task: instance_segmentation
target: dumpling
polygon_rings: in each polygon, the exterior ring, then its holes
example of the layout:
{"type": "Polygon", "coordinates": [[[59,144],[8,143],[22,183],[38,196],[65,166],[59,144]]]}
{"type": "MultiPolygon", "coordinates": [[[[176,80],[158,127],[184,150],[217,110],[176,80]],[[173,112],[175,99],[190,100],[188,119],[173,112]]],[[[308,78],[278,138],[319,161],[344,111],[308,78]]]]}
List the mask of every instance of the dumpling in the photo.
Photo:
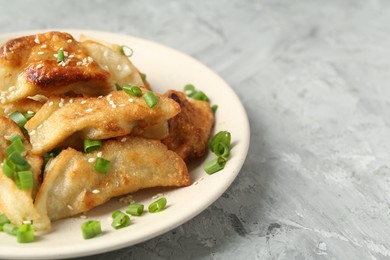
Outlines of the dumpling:
{"type": "Polygon", "coordinates": [[[174,117],[168,120],[169,130],[169,135],[161,141],[171,150],[176,152],[185,160],[186,160],[192,157],[201,157],[205,152],[214,122],[214,115],[208,102],[191,99],[187,99],[183,92],[171,90],[164,94],[166,96],[180,104],[181,112],[174,117]]]}
{"type": "MultiPolygon", "coordinates": [[[[93,56],[97,55],[94,51],[97,47],[87,44],[87,47],[73,38],[70,34],[53,31],[46,33],[22,37],[10,40],[4,44],[0,49],[0,103],[4,104],[10,102],[38,94],[48,96],[61,94],[70,95],[78,95],[93,96],[106,95],[115,89],[115,83],[129,80],[129,84],[143,86],[141,77],[136,70],[128,71],[128,73],[116,74],[112,74],[94,60],[93,56]],[[60,50],[64,51],[64,61],[57,62],[58,54],[60,50]]],[[[116,58],[121,55],[119,53],[115,53],[116,58]]],[[[112,63],[106,66],[113,67],[112,63]]],[[[128,59],[124,56],[120,58],[128,59]]]]}
{"type": "Polygon", "coordinates": [[[142,97],[134,97],[129,95],[123,91],[115,91],[107,96],[98,98],[89,98],[51,97],[32,119],[29,120],[25,126],[29,133],[33,153],[42,154],[49,151],[58,146],[68,138],[79,140],[88,139],[106,139],[129,134],[138,135],[142,135],[143,131],[152,126],[160,124],[180,112],[180,106],[174,101],[166,97],[155,94],[159,101],[157,105],[150,109],[142,97]]]}
{"type": "Polygon", "coordinates": [[[160,141],[128,136],[126,138],[104,141],[102,150],[86,154],[70,148],[62,151],[58,156],[48,163],[45,172],[45,178],[36,199],[35,205],[42,215],[47,215],[52,220],[63,218],[87,211],[109,200],[110,198],[134,192],[146,188],[161,186],[186,186],[190,184],[190,179],[186,165],[182,159],[175,153],[169,150],[160,141]],[[107,174],[102,174],[94,170],[94,161],[100,152],[101,157],[110,161],[110,166],[107,174]]]}
{"type": "Polygon", "coordinates": [[[17,111],[23,113],[31,112],[36,113],[42,107],[43,103],[39,102],[39,101],[28,98],[23,98],[25,99],[20,99],[20,100],[5,104],[0,104],[0,115],[3,115],[7,116],[13,112],[17,111]]]}

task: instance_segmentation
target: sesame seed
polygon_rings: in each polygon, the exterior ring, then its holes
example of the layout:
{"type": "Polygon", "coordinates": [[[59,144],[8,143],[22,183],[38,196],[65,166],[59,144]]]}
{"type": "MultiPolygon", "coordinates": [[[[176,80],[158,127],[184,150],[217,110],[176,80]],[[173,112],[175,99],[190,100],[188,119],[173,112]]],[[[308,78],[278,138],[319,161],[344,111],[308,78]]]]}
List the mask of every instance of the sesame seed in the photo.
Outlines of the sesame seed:
{"type": "Polygon", "coordinates": [[[58,56],[58,54],[53,54],[53,55],[56,59],[58,56]]]}
{"type": "Polygon", "coordinates": [[[82,219],[86,219],[88,217],[85,215],[80,215],[79,217],[82,219]]]}
{"type": "Polygon", "coordinates": [[[98,99],[100,99],[104,96],[100,95],[102,96],[98,96],[98,99]]]}
{"type": "Polygon", "coordinates": [[[92,110],[94,109],[90,108],[85,111],[88,113],[94,111],[92,110]]]}
{"type": "Polygon", "coordinates": [[[132,103],[134,102],[134,99],[130,98],[127,100],[132,103]]]}
{"type": "Polygon", "coordinates": [[[42,51],[40,51],[36,53],[39,55],[43,55],[45,53],[42,51]]]}
{"type": "Polygon", "coordinates": [[[35,67],[38,69],[43,67],[43,65],[41,64],[39,64],[35,67]]]}
{"type": "Polygon", "coordinates": [[[32,224],[32,220],[25,220],[21,223],[26,224],[32,224]]]}
{"type": "Polygon", "coordinates": [[[36,132],[36,130],[32,130],[29,134],[31,136],[35,134],[36,132]]]}
{"type": "Polygon", "coordinates": [[[84,100],[79,103],[84,104],[88,101],[84,100]]]}
{"type": "Polygon", "coordinates": [[[64,104],[63,103],[59,103],[58,105],[60,108],[63,107],[64,104]]]}
{"type": "Polygon", "coordinates": [[[42,44],[41,47],[42,48],[47,48],[47,45],[46,44],[42,44]]]}
{"type": "Polygon", "coordinates": [[[81,66],[83,63],[80,61],[79,60],[76,64],[76,66],[81,66]]]}
{"type": "Polygon", "coordinates": [[[68,52],[66,51],[64,51],[64,56],[67,57],[68,56],[68,52]]]}
{"type": "Polygon", "coordinates": [[[34,114],[34,112],[32,111],[27,111],[27,114],[34,114]]]}
{"type": "Polygon", "coordinates": [[[120,107],[124,107],[126,105],[124,104],[119,104],[118,106],[120,107]]]}
{"type": "Polygon", "coordinates": [[[102,157],[102,152],[101,151],[97,153],[97,157],[102,157]]]}
{"type": "Polygon", "coordinates": [[[117,68],[117,70],[120,71],[122,70],[121,64],[120,66],[118,63],[117,68]]]}
{"type": "Polygon", "coordinates": [[[97,158],[89,158],[88,161],[89,163],[93,163],[96,159],[97,158]]]}
{"type": "Polygon", "coordinates": [[[100,190],[94,189],[96,190],[92,190],[92,193],[96,194],[100,193],[100,190]]]}
{"type": "Polygon", "coordinates": [[[65,100],[62,98],[60,98],[60,101],[62,104],[65,100]]]}
{"type": "Polygon", "coordinates": [[[68,209],[73,210],[73,207],[72,206],[68,204],[68,206],[67,204],[68,209]]]}
{"type": "Polygon", "coordinates": [[[37,128],[37,129],[41,129],[43,126],[41,123],[37,128]]]}
{"type": "Polygon", "coordinates": [[[93,62],[93,58],[89,56],[88,57],[87,56],[88,62],[92,63],[93,62]]]}
{"type": "Polygon", "coordinates": [[[119,141],[124,142],[128,139],[125,137],[124,137],[119,141]]]}
{"type": "Polygon", "coordinates": [[[72,53],[71,56],[70,54],[68,58],[74,58],[74,55],[72,53]]]}
{"type": "Polygon", "coordinates": [[[40,42],[38,38],[35,38],[34,41],[36,44],[40,44],[40,42]]]}
{"type": "Polygon", "coordinates": [[[68,43],[72,43],[72,39],[68,39],[67,42],[68,43]]]}
{"type": "Polygon", "coordinates": [[[8,90],[11,91],[15,90],[17,88],[14,86],[10,86],[8,90]]]}
{"type": "Polygon", "coordinates": [[[112,108],[116,109],[115,108],[117,107],[114,103],[112,106],[111,104],[112,108]]]}
{"type": "Polygon", "coordinates": [[[62,46],[60,49],[61,50],[63,50],[62,46]]]}
{"type": "Polygon", "coordinates": [[[50,101],[48,105],[48,106],[52,106],[53,105],[53,101],[50,101]]]}
{"type": "Polygon", "coordinates": [[[114,105],[114,101],[110,100],[109,103],[110,105],[114,105]]]}
{"type": "Polygon", "coordinates": [[[71,99],[70,98],[69,103],[73,103],[73,101],[75,100],[71,99]]]}

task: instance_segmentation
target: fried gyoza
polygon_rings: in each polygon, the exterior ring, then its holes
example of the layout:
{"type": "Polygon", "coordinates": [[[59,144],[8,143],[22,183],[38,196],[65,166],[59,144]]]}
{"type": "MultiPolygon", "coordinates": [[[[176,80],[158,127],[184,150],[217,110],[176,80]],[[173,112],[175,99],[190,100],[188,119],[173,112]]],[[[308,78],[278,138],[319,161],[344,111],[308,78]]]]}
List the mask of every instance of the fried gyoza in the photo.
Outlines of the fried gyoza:
{"type": "Polygon", "coordinates": [[[141,135],[144,130],[151,126],[159,124],[168,119],[174,116],[180,112],[180,106],[174,101],[166,97],[155,94],[159,101],[157,105],[150,109],[142,97],[134,97],[129,95],[123,91],[114,91],[109,96],[98,98],[87,98],[51,97],[32,119],[29,120],[25,126],[29,133],[33,153],[42,154],[49,151],[58,146],[69,137],[81,140],[86,139],[105,139],[130,134],[137,135],[141,135]]]}
{"type": "Polygon", "coordinates": [[[40,102],[29,98],[25,98],[17,101],[16,101],[2,105],[0,105],[0,115],[4,115],[7,116],[13,112],[17,111],[23,113],[30,112],[30,111],[35,113],[42,107],[43,103],[40,102]]]}
{"type": "Polygon", "coordinates": [[[50,219],[54,220],[63,218],[87,211],[109,200],[110,198],[134,192],[146,188],[161,186],[186,186],[190,184],[188,170],[183,160],[175,153],[169,150],[160,141],[127,136],[126,140],[120,137],[121,141],[113,140],[104,141],[100,157],[110,161],[110,166],[107,174],[98,173],[94,168],[94,163],[89,162],[97,157],[98,151],[86,154],[70,148],[62,151],[56,158],[49,162],[45,171],[45,177],[35,203],[37,208],[41,214],[47,214],[50,219]]]}
{"type": "Polygon", "coordinates": [[[180,155],[185,160],[192,157],[199,157],[203,155],[206,149],[208,140],[214,123],[214,115],[208,102],[191,99],[189,101],[182,92],[170,90],[165,95],[174,100],[180,105],[181,109],[180,113],[168,121],[169,129],[169,136],[163,139],[162,141],[169,149],[174,151],[180,155]]]}
{"type": "MultiPolygon", "coordinates": [[[[101,49],[96,46],[89,45],[86,47],[81,43],[75,40],[70,34],[59,32],[48,32],[46,33],[22,37],[13,39],[5,43],[0,50],[0,89],[1,93],[0,100],[2,104],[39,94],[49,97],[56,94],[96,96],[108,94],[115,89],[115,83],[127,80],[132,80],[125,83],[143,86],[141,77],[137,70],[128,70],[123,73],[112,74],[94,60],[92,56],[97,55],[93,48],[101,49]],[[63,50],[64,56],[64,61],[58,62],[57,59],[60,50],[63,50]]],[[[120,55],[119,53],[114,53],[114,58],[103,60],[101,61],[116,61],[120,55]]],[[[119,64],[105,64],[110,68],[119,64]]],[[[125,56],[127,63],[131,63],[125,56]]]]}

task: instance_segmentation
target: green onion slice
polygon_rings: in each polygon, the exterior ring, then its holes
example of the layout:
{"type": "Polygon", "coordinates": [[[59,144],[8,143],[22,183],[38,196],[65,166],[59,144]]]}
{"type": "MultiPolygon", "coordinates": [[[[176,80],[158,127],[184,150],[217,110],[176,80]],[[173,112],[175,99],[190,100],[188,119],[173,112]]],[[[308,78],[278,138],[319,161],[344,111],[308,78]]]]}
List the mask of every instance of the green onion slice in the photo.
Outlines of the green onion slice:
{"type": "Polygon", "coordinates": [[[130,85],[128,84],[127,84],[123,86],[123,89],[127,94],[138,97],[142,96],[142,91],[139,87],[130,85]]]}
{"type": "Polygon", "coordinates": [[[84,239],[89,239],[95,237],[103,232],[101,230],[101,225],[100,221],[96,220],[90,220],[85,222],[81,225],[82,234],[84,239]]]}
{"type": "Polygon", "coordinates": [[[142,81],[145,82],[147,77],[148,76],[144,73],[140,73],[142,81]]]}
{"type": "Polygon", "coordinates": [[[35,237],[34,233],[34,229],[33,225],[29,224],[23,224],[18,228],[17,232],[16,237],[17,235],[17,241],[20,243],[28,243],[33,242],[35,237]]]}
{"type": "Polygon", "coordinates": [[[126,227],[130,224],[130,217],[124,213],[118,210],[113,213],[113,221],[111,225],[113,228],[118,229],[126,227]]]}
{"type": "Polygon", "coordinates": [[[8,157],[8,159],[12,161],[16,166],[16,169],[17,171],[26,170],[30,169],[31,167],[28,162],[23,156],[16,152],[12,152],[8,157]]]}
{"type": "Polygon", "coordinates": [[[115,83],[116,90],[119,91],[123,89],[118,83],[115,83]]]}
{"type": "Polygon", "coordinates": [[[110,161],[108,160],[106,160],[100,157],[98,157],[95,162],[94,169],[100,173],[105,174],[107,174],[109,170],[110,165],[110,161]]]}
{"type": "Polygon", "coordinates": [[[0,214],[0,231],[3,231],[3,228],[4,224],[10,223],[10,221],[7,217],[6,215],[2,214],[0,214]]]}
{"type": "Polygon", "coordinates": [[[100,140],[93,140],[88,139],[84,140],[84,152],[89,153],[95,150],[101,149],[102,145],[102,141],[100,140]]]}
{"type": "Polygon", "coordinates": [[[196,91],[194,92],[188,96],[193,99],[198,100],[209,102],[209,99],[206,94],[202,91],[196,91]]]}
{"type": "Polygon", "coordinates": [[[13,135],[7,138],[11,143],[17,140],[18,139],[20,139],[24,144],[25,140],[22,136],[21,136],[18,134],[13,134],[13,135]]]}
{"type": "Polygon", "coordinates": [[[16,173],[16,175],[15,182],[19,189],[24,190],[33,188],[34,183],[32,171],[20,171],[16,173]]]}
{"type": "Polygon", "coordinates": [[[153,202],[149,205],[148,210],[150,213],[154,213],[162,211],[165,207],[167,203],[167,201],[165,197],[163,197],[153,202]]]}
{"type": "Polygon", "coordinates": [[[121,54],[126,56],[127,57],[131,57],[133,54],[134,53],[132,49],[129,47],[125,45],[121,45],[120,47],[119,45],[119,50],[121,54]]]}
{"type": "Polygon", "coordinates": [[[11,235],[15,236],[17,235],[18,227],[11,223],[5,223],[3,226],[3,231],[8,234],[11,235]]]}
{"type": "Polygon", "coordinates": [[[20,127],[24,127],[24,126],[27,122],[27,120],[25,116],[20,112],[16,111],[16,112],[11,113],[8,117],[12,120],[20,127]]]}
{"type": "Polygon", "coordinates": [[[3,162],[3,166],[2,169],[4,174],[8,177],[12,179],[14,176],[15,171],[16,173],[16,166],[11,160],[7,159],[6,158],[3,162]]]}
{"type": "Polygon", "coordinates": [[[32,119],[30,118],[34,117],[35,113],[25,113],[23,114],[26,119],[27,120],[32,119]]]}
{"type": "Polygon", "coordinates": [[[23,144],[22,139],[18,138],[9,145],[6,149],[7,154],[10,155],[11,153],[16,152],[20,154],[24,152],[25,150],[25,148],[23,144]]]}
{"type": "Polygon", "coordinates": [[[226,159],[222,157],[216,157],[216,158],[205,163],[203,167],[207,174],[212,174],[223,169],[226,163],[226,159]]]}
{"type": "Polygon", "coordinates": [[[186,84],[188,85],[185,85],[183,91],[184,89],[184,93],[188,96],[192,94],[196,91],[194,85],[190,84],[186,84]]]}
{"type": "Polygon", "coordinates": [[[151,108],[152,108],[158,103],[158,99],[157,98],[152,91],[149,91],[143,95],[143,98],[147,105],[151,108]]]}
{"type": "Polygon", "coordinates": [[[219,105],[212,105],[211,108],[212,111],[215,115],[216,110],[217,112],[218,106],[219,105]]]}
{"type": "Polygon", "coordinates": [[[130,204],[126,210],[126,214],[127,213],[134,216],[138,216],[142,215],[144,209],[144,205],[143,204],[139,204],[135,203],[134,204],[130,204]]]}
{"type": "Polygon", "coordinates": [[[231,143],[231,136],[230,132],[226,131],[220,131],[210,139],[208,144],[211,151],[217,154],[218,156],[218,148],[221,148],[220,143],[222,143],[228,147],[230,147],[231,143]]]}
{"type": "Polygon", "coordinates": [[[58,63],[63,62],[65,61],[65,57],[64,52],[61,48],[58,52],[57,61],[58,63]]]}

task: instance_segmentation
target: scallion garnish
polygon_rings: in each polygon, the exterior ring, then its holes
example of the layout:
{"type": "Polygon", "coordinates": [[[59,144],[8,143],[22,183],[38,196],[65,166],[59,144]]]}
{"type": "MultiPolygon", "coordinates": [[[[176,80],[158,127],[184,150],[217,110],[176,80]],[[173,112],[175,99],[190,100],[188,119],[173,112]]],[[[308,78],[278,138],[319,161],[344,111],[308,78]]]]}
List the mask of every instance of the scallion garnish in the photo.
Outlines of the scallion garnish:
{"type": "Polygon", "coordinates": [[[226,159],[222,157],[216,157],[216,158],[205,163],[203,167],[207,174],[212,174],[223,169],[226,163],[226,159]]]}
{"type": "Polygon", "coordinates": [[[145,82],[147,77],[148,76],[144,73],[140,73],[142,81],[145,82]]]}
{"type": "Polygon", "coordinates": [[[8,117],[16,123],[19,127],[24,128],[24,126],[27,122],[27,120],[25,116],[20,112],[16,111],[16,112],[11,113],[8,117]]]}
{"type": "Polygon", "coordinates": [[[18,138],[19,139],[14,140],[6,149],[7,154],[9,155],[14,152],[20,153],[19,154],[24,152],[25,150],[25,148],[22,142],[22,139],[18,138]]]}
{"type": "Polygon", "coordinates": [[[130,85],[129,84],[125,84],[127,85],[124,85],[122,89],[128,94],[134,96],[138,97],[142,96],[142,91],[139,87],[130,85]]]}
{"type": "Polygon", "coordinates": [[[2,214],[0,214],[0,231],[3,231],[3,226],[8,223],[10,223],[10,221],[7,217],[6,215],[2,214]]]}
{"type": "Polygon", "coordinates": [[[126,210],[126,214],[127,213],[134,216],[138,216],[142,215],[144,209],[144,205],[143,204],[139,204],[135,203],[134,204],[130,204],[126,210]]]}
{"type": "Polygon", "coordinates": [[[93,140],[88,139],[84,140],[84,152],[89,153],[95,150],[101,149],[102,145],[102,141],[100,140],[93,140]]]}
{"type": "Polygon", "coordinates": [[[148,210],[150,213],[154,213],[162,211],[165,207],[167,203],[167,201],[165,197],[163,197],[153,202],[149,205],[148,210]]]}
{"type": "Polygon", "coordinates": [[[89,239],[95,237],[100,234],[102,234],[100,221],[94,220],[84,222],[81,226],[82,234],[84,239],[89,239]]]}
{"type": "Polygon", "coordinates": [[[4,174],[8,177],[12,179],[14,178],[14,174],[16,171],[16,166],[12,161],[8,159],[4,159],[3,164],[3,165],[2,169],[4,174]]]}
{"type": "Polygon", "coordinates": [[[13,135],[7,138],[11,143],[17,140],[18,139],[20,139],[24,144],[25,140],[22,136],[21,136],[18,134],[13,134],[13,135]]]}
{"type": "Polygon", "coordinates": [[[15,182],[17,186],[20,190],[30,189],[33,188],[34,183],[32,171],[20,171],[18,173],[17,171],[15,178],[15,182]]]}
{"type": "Polygon", "coordinates": [[[209,102],[209,99],[206,94],[202,91],[196,91],[194,92],[190,95],[188,96],[193,99],[198,100],[209,102]]]}
{"type": "Polygon", "coordinates": [[[211,109],[215,115],[216,110],[217,112],[218,107],[219,106],[215,104],[211,106],[211,109]]]}
{"type": "Polygon", "coordinates": [[[231,136],[230,132],[226,131],[220,131],[210,139],[208,145],[211,151],[215,153],[218,157],[221,153],[221,150],[218,150],[227,147],[230,149],[231,140],[231,136]],[[221,147],[220,143],[222,143],[226,146],[221,147]]]}
{"type": "Polygon", "coordinates": [[[110,161],[108,160],[106,160],[100,157],[98,157],[95,162],[94,169],[100,173],[105,174],[107,174],[109,170],[110,165],[110,161]]]}
{"type": "Polygon", "coordinates": [[[23,224],[18,228],[17,232],[16,237],[17,235],[17,241],[20,243],[29,243],[34,241],[35,237],[34,227],[30,224],[23,224]]]}
{"type": "Polygon", "coordinates": [[[3,231],[8,234],[11,235],[15,236],[17,235],[18,227],[15,225],[11,223],[7,223],[3,225],[3,231]]]}
{"type": "Polygon", "coordinates": [[[116,90],[119,91],[123,89],[118,83],[115,83],[116,90]]]}
{"type": "Polygon", "coordinates": [[[27,120],[32,119],[30,118],[34,117],[35,113],[25,113],[23,114],[26,119],[27,120]]]}
{"type": "Polygon", "coordinates": [[[8,157],[8,159],[12,161],[16,166],[16,170],[18,171],[27,170],[31,168],[31,167],[26,159],[20,154],[16,152],[12,152],[8,157]]]}
{"type": "Polygon", "coordinates": [[[184,86],[184,93],[188,96],[194,93],[195,92],[195,88],[194,85],[190,84],[188,84],[184,86]]]}
{"type": "Polygon", "coordinates": [[[118,210],[112,214],[113,220],[111,226],[116,229],[118,229],[126,227],[130,224],[130,217],[124,213],[118,210]]]}
{"type": "Polygon", "coordinates": [[[119,50],[121,54],[125,55],[127,57],[131,57],[133,54],[133,50],[129,47],[125,45],[121,45],[120,47],[119,45],[119,50]]]}
{"type": "Polygon", "coordinates": [[[152,108],[158,103],[158,99],[157,98],[152,91],[149,91],[143,95],[143,98],[147,105],[151,108],[152,108]]]}
{"type": "Polygon", "coordinates": [[[58,63],[66,61],[65,60],[64,50],[60,49],[58,52],[57,61],[58,63]]]}

